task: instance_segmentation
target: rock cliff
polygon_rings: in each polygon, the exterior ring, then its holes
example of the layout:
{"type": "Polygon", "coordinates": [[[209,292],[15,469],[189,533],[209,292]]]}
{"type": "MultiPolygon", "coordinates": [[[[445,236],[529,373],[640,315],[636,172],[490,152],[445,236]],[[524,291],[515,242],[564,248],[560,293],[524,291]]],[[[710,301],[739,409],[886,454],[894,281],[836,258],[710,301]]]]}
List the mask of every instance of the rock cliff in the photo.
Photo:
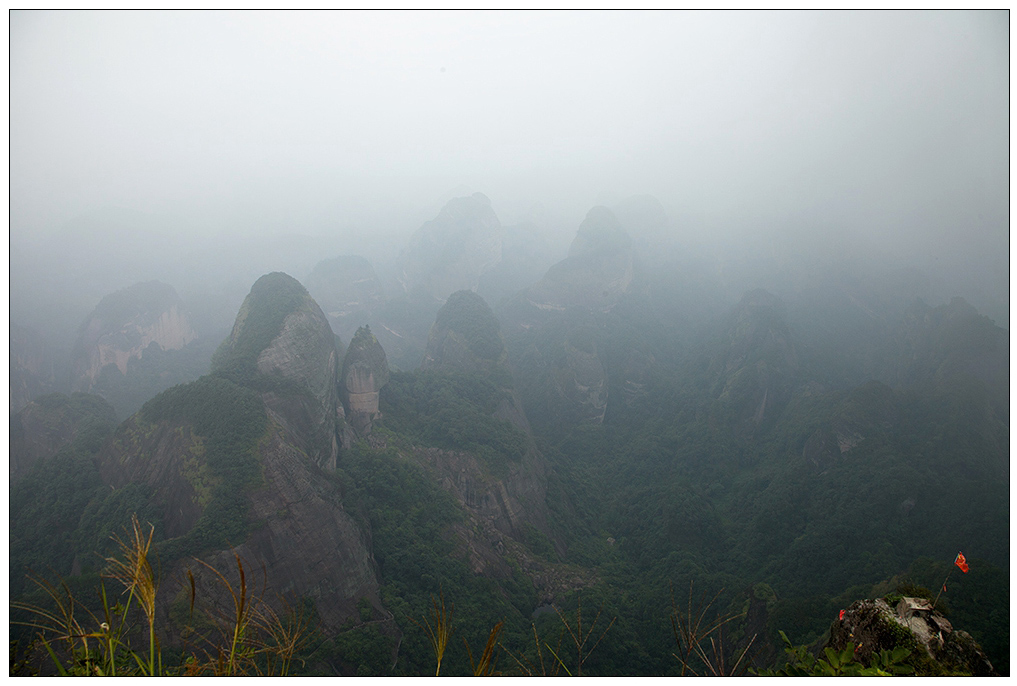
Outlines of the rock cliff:
{"type": "Polygon", "coordinates": [[[457,531],[474,572],[499,577],[509,577],[511,568],[508,559],[529,561],[528,565],[543,568],[525,548],[528,529],[549,534],[546,498],[547,464],[530,437],[530,429],[518,397],[513,388],[512,375],[497,319],[482,297],[470,291],[460,291],[451,295],[439,312],[431,333],[422,369],[454,375],[461,374],[482,377],[500,390],[501,399],[490,413],[494,418],[508,422],[525,434],[525,442],[520,459],[511,460],[494,472],[469,452],[415,447],[413,457],[438,478],[444,488],[452,493],[470,517],[473,526],[457,531]]]}
{"type": "Polygon", "coordinates": [[[797,350],[787,322],[784,304],[776,297],[761,288],[747,294],[731,312],[718,339],[711,346],[715,351],[710,365],[719,411],[726,419],[733,421],[742,429],[751,433],[758,426],[775,418],[787,403],[797,383],[800,367],[797,350]]]}
{"type": "Polygon", "coordinates": [[[235,554],[242,558],[252,583],[272,589],[273,596],[265,599],[279,611],[304,599],[312,599],[326,635],[334,633],[357,612],[357,601],[365,598],[382,613],[369,533],[345,511],[341,485],[334,475],[343,425],[338,385],[336,340],[322,311],[299,283],[281,272],[259,278],[240,309],[232,333],[217,352],[211,375],[162,393],[121,426],[98,458],[102,479],[116,493],[131,483],[145,486],[151,494],[149,501],[162,514],[159,529],[165,538],[158,549],[168,569],[159,600],[168,615],[190,568],[200,595],[214,606],[230,602],[228,593],[210,570],[192,562],[195,555],[228,576],[236,573],[235,554]]]}
{"type": "Polygon", "coordinates": [[[263,276],[255,283],[240,309],[230,337],[224,342],[213,361],[213,371],[230,374],[234,379],[259,389],[271,418],[288,431],[294,440],[318,465],[334,470],[339,451],[342,415],[337,386],[338,354],[334,335],[324,314],[300,283],[288,275],[278,272],[263,276]]]}
{"type": "Polygon", "coordinates": [[[30,401],[41,395],[55,391],[58,387],[57,356],[43,336],[31,329],[11,323],[10,335],[10,412],[17,412],[24,408],[30,401]]]}
{"type": "Polygon", "coordinates": [[[341,378],[347,420],[360,436],[366,436],[370,431],[373,422],[380,417],[379,404],[380,389],[389,381],[389,371],[384,349],[372,333],[369,327],[362,327],[356,332],[345,354],[341,378]]]}
{"type": "Polygon", "coordinates": [[[128,362],[132,359],[140,359],[149,345],[154,344],[163,350],[179,350],[196,338],[176,291],[170,286],[154,281],[134,285],[105,297],[83,324],[73,354],[73,378],[72,385],[75,390],[88,391],[94,387],[105,367],[112,365],[122,376],[128,373],[128,362]]]}
{"type": "Polygon", "coordinates": [[[82,325],[71,358],[71,389],[103,395],[111,404],[121,419],[132,414],[147,400],[166,388],[195,379],[207,370],[211,352],[208,342],[198,337],[181,301],[172,287],[157,281],[138,284],[106,296],[82,325]]]}
{"type": "Polygon", "coordinates": [[[378,584],[366,535],[343,508],[339,487],[294,444],[291,432],[270,418],[253,452],[259,478],[247,486],[231,483],[229,474],[216,467],[222,460],[234,457],[214,454],[214,437],[186,418],[149,422],[140,413],[119,428],[110,446],[98,458],[103,481],[116,492],[129,484],[144,484],[152,494],[150,503],[163,513],[160,529],[168,540],[159,549],[167,567],[158,599],[167,615],[175,596],[185,584],[185,569],[191,569],[204,598],[214,605],[228,602],[224,589],[204,566],[194,564],[189,556],[194,554],[226,574],[235,569],[234,554],[240,555],[258,588],[264,583],[275,595],[265,599],[281,611],[281,601],[292,603],[302,598],[313,599],[325,632],[335,632],[348,617],[356,616],[356,601],[365,596],[379,609],[378,584]],[[220,542],[206,547],[210,530],[233,529],[228,548],[220,542]],[[222,492],[239,489],[239,511],[223,510],[222,492]],[[239,530],[215,519],[228,513],[248,523],[239,530]]]}

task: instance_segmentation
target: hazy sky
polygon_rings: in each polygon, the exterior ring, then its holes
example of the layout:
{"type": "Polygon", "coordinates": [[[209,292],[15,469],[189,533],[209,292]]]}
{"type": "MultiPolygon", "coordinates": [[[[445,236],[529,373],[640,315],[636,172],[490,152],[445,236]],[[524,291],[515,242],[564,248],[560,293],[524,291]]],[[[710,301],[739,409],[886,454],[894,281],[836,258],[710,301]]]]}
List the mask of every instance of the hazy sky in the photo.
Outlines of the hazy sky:
{"type": "Polygon", "coordinates": [[[892,249],[978,260],[1001,256],[1008,247],[1009,13],[886,13],[403,13],[13,12],[10,18],[10,145],[12,237],[53,228],[93,208],[114,206],[179,217],[203,229],[245,226],[312,233],[350,225],[366,230],[390,216],[409,217],[419,226],[457,186],[484,191],[506,222],[538,202],[576,216],[603,199],[650,192],[671,209],[738,232],[778,226],[817,234],[844,232],[892,249]]]}

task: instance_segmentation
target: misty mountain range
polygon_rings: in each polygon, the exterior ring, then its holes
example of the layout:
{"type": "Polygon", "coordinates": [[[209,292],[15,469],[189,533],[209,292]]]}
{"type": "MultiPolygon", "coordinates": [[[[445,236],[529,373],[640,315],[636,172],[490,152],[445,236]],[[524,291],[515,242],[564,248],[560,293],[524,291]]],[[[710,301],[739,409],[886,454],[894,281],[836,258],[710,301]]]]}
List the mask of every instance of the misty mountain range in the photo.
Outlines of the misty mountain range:
{"type": "Polygon", "coordinates": [[[1009,12],[17,12],[10,12],[10,519],[11,673],[418,675],[503,674],[672,675],[695,673],[1009,674],[1009,12]],[[74,616],[48,613],[55,596],[74,616]]]}
{"type": "MultiPolygon", "coordinates": [[[[325,638],[311,670],[388,671],[379,655],[391,655],[398,673],[413,673],[427,662],[393,605],[420,603],[427,593],[505,594],[507,601],[462,620],[479,630],[486,618],[518,624],[542,607],[594,592],[606,602],[637,578],[657,578],[656,587],[638,584],[618,632],[644,646],[631,660],[606,651],[599,665],[623,673],[666,673],[631,611],[663,592],[669,579],[736,589],[765,583],[781,602],[756,617],[754,631],[773,636],[778,629],[816,636],[818,618],[789,619],[789,608],[825,602],[859,585],[883,585],[962,544],[983,567],[1002,570],[1008,563],[1008,334],[962,299],[925,303],[928,280],[912,270],[855,277],[846,266],[824,270],[773,253],[728,274],[724,262],[699,261],[677,241],[661,204],[647,195],[588,211],[566,252],[534,280],[540,253],[520,239],[528,227],[503,227],[485,194],[456,198],[415,232],[388,272],[355,255],[327,256],[307,271],[305,285],[279,271],[258,278],[231,321],[209,317],[226,306],[208,292],[202,321],[168,283],[142,282],[106,295],[68,341],[12,347],[12,419],[11,483],[24,487],[74,463],[86,473],[56,509],[14,501],[12,575],[43,562],[64,575],[89,574],[105,533],[133,510],[155,523],[168,611],[191,554],[226,566],[232,551],[265,564],[267,586],[311,602],[325,638]],[[76,544],[57,553],[21,529],[26,516],[59,527],[76,544]],[[366,616],[374,657],[339,640],[366,616]],[[750,289],[732,304],[730,290],[755,278],[783,289],[750,289]],[[414,541],[425,529],[445,542],[435,547],[414,541]],[[391,491],[406,478],[425,479],[409,491],[391,491]],[[43,353],[71,347],[70,360],[43,353]],[[442,510],[416,510],[430,499],[442,510]]],[[[978,639],[991,646],[996,637],[970,607],[978,639]]],[[[764,666],[776,656],[774,644],[761,640],[754,664],[764,666]]],[[[197,582],[218,603],[212,577],[197,582]]],[[[167,633],[167,646],[184,647],[167,633]]]]}

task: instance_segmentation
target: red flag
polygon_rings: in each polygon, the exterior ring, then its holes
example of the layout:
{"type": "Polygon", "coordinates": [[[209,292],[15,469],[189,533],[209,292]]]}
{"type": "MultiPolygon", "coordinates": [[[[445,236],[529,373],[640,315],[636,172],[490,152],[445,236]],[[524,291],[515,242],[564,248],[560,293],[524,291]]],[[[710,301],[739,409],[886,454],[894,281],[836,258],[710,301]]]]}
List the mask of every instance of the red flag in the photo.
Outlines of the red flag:
{"type": "Polygon", "coordinates": [[[954,564],[960,568],[965,574],[969,571],[969,567],[963,554],[959,552],[955,560],[954,564]]]}
{"type": "Polygon", "coordinates": [[[945,584],[944,584],[942,588],[943,593],[944,592],[947,592],[947,588],[945,584]]]}
{"type": "Polygon", "coordinates": [[[843,620],[845,615],[845,610],[841,609],[839,613],[839,620],[843,620]]]}

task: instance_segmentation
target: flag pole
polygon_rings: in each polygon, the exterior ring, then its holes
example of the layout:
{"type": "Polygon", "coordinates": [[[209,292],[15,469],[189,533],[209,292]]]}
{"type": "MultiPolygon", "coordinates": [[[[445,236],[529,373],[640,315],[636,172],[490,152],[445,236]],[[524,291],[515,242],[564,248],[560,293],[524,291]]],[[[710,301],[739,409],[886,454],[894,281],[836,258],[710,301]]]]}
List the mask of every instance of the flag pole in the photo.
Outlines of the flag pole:
{"type": "Polygon", "coordinates": [[[967,574],[969,567],[965,558],[962,552],[958,552],[948,574],[941,587],[933,603],[933,610],[935,607],[941,594],[945,588],[947,582],[952,574],[953,566],[959,567],[962,571],[967,574]]]}
{"type": "Polygon", "coordinates": [[[941,594],[946,585],[947,582],[952,574],[953,568],[952,564],[950,570],[946,578],[941,586],[933,603],[933,609],[935,609],[941,594]]]}

